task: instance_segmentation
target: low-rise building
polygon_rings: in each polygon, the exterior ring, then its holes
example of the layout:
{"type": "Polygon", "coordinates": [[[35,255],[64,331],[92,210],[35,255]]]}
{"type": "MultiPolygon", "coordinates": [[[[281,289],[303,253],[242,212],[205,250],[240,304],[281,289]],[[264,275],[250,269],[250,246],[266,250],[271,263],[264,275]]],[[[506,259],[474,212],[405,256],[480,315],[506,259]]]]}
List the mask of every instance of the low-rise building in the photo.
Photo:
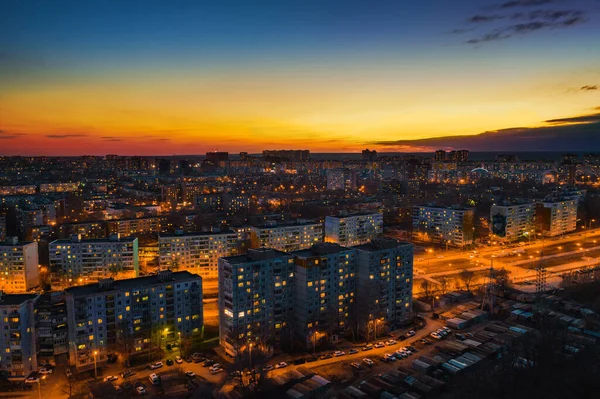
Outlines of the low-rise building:
{"type": "Polygon", "coordinates": [[[414,238],[420,241],[425,241],[462,247],[473,243],[474,220],[474,209],[456,206],[448,207],[432,206],[415,206],[413,209],[413,232],[414,238]]]}
{"type": "Polygon", "coordinates": [[[546,236],[552,237],[571,232],[576,230],[577,217],[578,199],[564,199],[566,200],[548,201],[540,202],[536,204],[536,231],[546,236]]]}
{"type": "Polygon", "coordinates": [[[279,225],[274,223],[259,227],[253,226],[250,227],[250,235],[252,248],[271,248],[286,252],[296,251],[309,248],[313,245],[323,242],[323,226],[321,223],[301,222],[300,223],[286,224],[279,225]]]}
{"type": "Polygon", "coordinates": [[[111,220],[106,222],[109,234],[119,234],[122,236],[135,236],[161,233],[166,231],[167,221],[166,217],[161,216],[159,217],[151,217],[128,219],[123,219],[111,220]]]}
{"type": "Polygon", "coordinates": [[[174,272],[162,271],[155,275],[123,280],[106,279],[97,283],[69,288],[64,291],[68,318],[69,362],[79,371],[94,368],[94,361],[99,365],[106,363],[108,354],[117,352],[126,357],[146,355],[154,351],[158,351],[175,342],[184,346],[193,338],[201,336],[203,327],[202,288],[202,278],[187,271],[174,272]]]}

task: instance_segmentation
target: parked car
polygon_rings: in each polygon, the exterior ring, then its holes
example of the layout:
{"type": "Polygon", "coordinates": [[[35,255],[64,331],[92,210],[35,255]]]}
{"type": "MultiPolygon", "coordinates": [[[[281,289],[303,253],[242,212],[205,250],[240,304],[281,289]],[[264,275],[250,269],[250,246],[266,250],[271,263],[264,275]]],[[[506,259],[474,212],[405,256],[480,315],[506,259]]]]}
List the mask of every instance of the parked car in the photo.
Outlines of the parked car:
{"type": "Polygon", "coordinates": [[[136,390],[139,395],[145,395],[146,393],[146,391],[144,387],[143,386],[139,386],[135,388],[137,389],[136,390]]]}
{"type": "Polygon", "coordinates": [[[332,354],[327,354],[320,356],[319,360],[320,359],[323,360],[332,358],[332,354]]]}
{"type": "Polygon", "coordinates": [[[154,363],[149,366],[150,369],[153,370],[163,367],[163,363],[160,361],[155,363],[154,363]]]}
{"type": "Polygon", "coordinates": [[[242,374],[240,370],[236,370],[230,373],[231,378],[232,377],[241,377],[242,374]]]}
{"type": "Polygon", "coordinates": [[[374,363],[371,359],[367,358],[365,358],[364,357],[363,362],[368,365],[367,366],[371,367],[375,364],[374,363]]]}
{"type": "Polygon", "coordinates": [[[263,367],[263,371],[267,372],[273,370],[274,368],[274,366],[272,365],[266,365],[263,367]]]}
{"type": "Polygon", "coordinates": [[[153,373],[148,376],[149,380],[152,384],[153,385],[159,385],[160,383],[160,378],[157,374],[153,373]]]}
{"type": "Polygon", "coordinates": [[[45,367],[44,367],[39,370],[39,374],[44,375],[52,374],[53,370],[45,367]]]}
{"type": "Polygon", "coordinates": [[[169,366],[173,366],[174,364],[173,360],[171,359],[167,359],[166,361],[166,365],[169,366]]]}
{"type": "Polygon", "coordinates": [[[195,372],[191,371],[187,371],[186,370],[185,375],[188,377],[192,378],[196,376],[195,372]]]}
{"type": "Polygon", "coordinates": [[[30,384],[34,384],[39,382],[39,377],[35,376],[30,376],[25,379],[25,383],[30,384]]]}
{"type": "Polygon", "coordinates": [[[283,362],[280,362],[274,367],[278,369],[287,367],[288,365],[287,363],[282,361],[283,362]]]}
{"type": "Polygon", "coordinates": [[[333,354],[334,357],[337,357],[345,355],[345,352],[343,351],[335,351],[333,354]]]}
{"type": "Polygon", "coordinates": [[[222,367],[219,363],[215,363],[209,368],[213,369],[222,368],[222,367]]]}
{"type": "Polygon", "coordinates": [[[350,349],[348,353],[350,354],[354,354],[358,353],[358,350],[356,349],[350,349]]]}
{"type": "Polygon", "coordinates": [[[395,340],[391,339],[385,342],[385,343],[387,346],[391,346],[397,344],[397,341],[395,340]]]}
{"type": "Polygon", "coordinates": [[[175,362],[178,364],[182,364],[183,363],[183,359],[179,356],[176,356],[175,358],[175,362]]]}
{"type": "Polygon", "coordinates": [[[368,351],[373,349],[374,348],[373,345],[369,344],[365,346],[362,349],[362,351],[368,351]]]}
{"type": "Polygon", "coordinates": [[[212,366],[215,362],[213,360],[209,359],[207,360],[205,360],[202,365],[204,367],[208,367],[212,366]]]}
{"type": "Polygon", "coordinates": [[[104,382],[110,382],[118,380],[118,377],[116,376],[110,375],[104,378],[104,382]]]}
{"type": "Polygon", "coordinates": [[[221,369],[220,367],[218,368],[212,368],[210,371],[210,373],[214,375],[215,374],[216,374],[220,373],[224,371],[222,367],[221,369]]]}
{"type": "Polygon", "coordinates": [[[430,341],[425,338],[424,338],[420,340],[419,339],[419,343],[424,344],[422,345],[426,345],[430,344],[430,341]]]}
{"type": "Polygon", "coordinates": [[[134,371],[129,369],[130,370],[127,370],[121,373],[121,377],[124,378],[128,377],[135,374],[135,372],[134,371]]]}
{"type": "Polygon", "coordinates": [[[393,362],[397,360],[396,357],[389,353],[385,353],[387,354],[384,354],[384,358],[388,359],[388,360],[393,362]]]}
{"type": "Polygon", "coordinates": [[[362,366],[357,362],[353,362],[349,364],[354,368],[358,370],[362,369],[362,366]]]}
{"type": "Polygon", "coordinates": [[[408,337],[412,337],[417,333],[413,330],[411,330],[407,332],[406,335],[408,337]]]}
{"type": "Polygon", "coordinates": [[[385,344],[384,343],[380,341],[381,342],[377,342],[374,346],[376,348],[380,348],[385,347],[385,344]]]}
{"type": "Polygon", "coordinates": [[[430,335],[431,337],[435,339],[439,340],[443,339],[441,338],[443,337],[436,332],[432,332],[430,335]]]}

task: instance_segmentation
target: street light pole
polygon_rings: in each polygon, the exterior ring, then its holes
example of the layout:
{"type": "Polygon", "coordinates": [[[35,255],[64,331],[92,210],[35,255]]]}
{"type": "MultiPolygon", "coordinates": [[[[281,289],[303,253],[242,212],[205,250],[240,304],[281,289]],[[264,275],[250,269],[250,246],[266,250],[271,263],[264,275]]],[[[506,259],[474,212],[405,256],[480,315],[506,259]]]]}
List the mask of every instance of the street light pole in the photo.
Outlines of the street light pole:
{"type": "Polygon", "coordinates": [[[95,380],[97,380],[97,356],[98,352],[96,351],[93,352],[94,356],[94,366],[95,376],[95,380]]]}
{"type": "Polygon", "coordinates": [[[178,332],[179,349],[179,356],[182,357],[182,353],[181,340],[181,332],[178,332]]]}
{"type": "Polygon", "coordinates": [[[252,371],[252,342],[250,342],[249,345],[249,360],[250,368],[252,371]]]}

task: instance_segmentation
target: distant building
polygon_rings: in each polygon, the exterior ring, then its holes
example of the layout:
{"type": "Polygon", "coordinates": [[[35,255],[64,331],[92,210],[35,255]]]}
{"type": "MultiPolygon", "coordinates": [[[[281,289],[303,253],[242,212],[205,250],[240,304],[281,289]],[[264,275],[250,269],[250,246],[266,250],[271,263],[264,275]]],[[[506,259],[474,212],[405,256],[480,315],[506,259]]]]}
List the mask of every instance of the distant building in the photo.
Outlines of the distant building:
{"type": "Polygon", "coordinates": [[[81,184],[80,182],[62,182],[60,183],[44,183],[39,185],[40,193],[63,192],[78,192],[81,184]]]}
{"type": "Polygon", "coordinates": [[[39,269],[38,246],[38,242],[19,242],[17,237],[13,237],[3,242],[0,242],[0,291],[7,293],[25,293],[39,286],[39,269]]]}
{"type": "Polygon", "coordinates": [[[144,277],[115,281],[108,279],[92,284],[65,289],[65,298],[68,317],[69,355],[69,363],[79,371],[94,369],[94,360],[99,367],[105,365],[108,353],[119,353],[126,358],[146,354],[154,350],[179,341],[187,342],[195,336],[201,336],[203,328],[202,285],[201,277],[186,271],[176,272],[162,271],[157,274],[144,277]]]}
{"type": "Polygon", "coordinates": [[[218,275],[218,258],[232,256],[238,254],[237,234],[232,231],[228,230],[220,232],[190,232],[188,233],[178,232],[174,234],[162,234],[158,236],[159,254],[159,263],[161,268],[166,268],[174,270],[188,270],[198,274],[205,278],[211,278],[216,279],[218,275]]]}
{"type": "Polygon", "coordinates": [[[437,162],[442,162],[446,160],[446,152],[443,150],[436,150],[434,154],[434,160],[437,162]]]}
{"type": "Polygon", "coordinates": [[[511,242],[534,234],[533,230],[535,223],[535,212],[536,206],[532,203],[522,203],[520,204],[492,205],[490,212],[490,231],[493,236],[499,240],[511,242]]]}
{"type": "Polygon", "coordinates": [[[463,163],[468,161],[469,151],[467,150],[458,150],[456,151],[451,151],[447,156],[447,160],[453,161],[455,162],[459,162],[463,163]]]}
{"type": "Polygon", "coordinates": [[[68,238],[74,235],[80,235],[84,239],[101,239],[107,237],[107,231],[105,221],[93,221],[91,222],[69,223],[60,224],[56,229],[58,234],[58,237],[63,239],[68,238]]]}
{"type": "Polygon", "coordinates": [[[35,333],[35,316],[34,306],[38,296],[37,294],[6,294],[0,291],[0,332],[0,370],[4,370],[12,377],[26,377],[29,373],[38,369],[35,333]]]}
{"type": "Polygon", "coordinates": [[[250,203],[250,196],[243,194],[223,193],[222,196],[223,211],[224,210],[228,216],[233,216],[245,213],[249,211],[250,203]]]}
{"type": "Polygon", "coordinates": [[[559,200],[550,202],[544,201],[536,204],[536,231],[546,236],[552,237],[571,232],[576,230],[578,199],[567,199],[561,201],[559,200]]]}
{"type": "Polygon", "coordinates": [[[374,239],[378,238],[383,232],[383,215],[380,213],[353,215],[343,217],[327,216],[325,222],[325,242],[337,243],[343,246],[352,246],[365,244],[374,239]]]}
{"type": "Polygon", "coordinates": [[[474,210],[470,208],[454,207],[422,206],[415,206],[413,209],[413,234],[415,238],[420,241],[428,241],[462,247],[473,243],[474,219],[474,210]]]}
{"type": "Polygon", "coordinates": [[[6,217],[4,216],[0,216],[0,241],[4,241],[6,238],[7,231],[6,226],[6,217]]]}
{"type": "Polygon", "coordinates": [[[300,161],[298,162],[308,161],[310,157],[310,150],[263,150],[263,158],[270,160],[285,161],[300,161]]]}
{"type": "Polygon", "coordinates": [[[401,242],[391,239],[377,239],[368,244],[353,247],[356,251],[356,313],[359,334],[369,340],[373,340],[377,337],[383,337],[386,332],[395,329],[410,320],[412,309],[413,266],[413,244],[401,242]]]}
{"type": "Polygon", "coordinates": [[[307,223],[285,224],[281,225],[273,224],[259,227],[251,226],[250,230],[251,244],[252,248],[269,248],[287,252],[296,251],[309,248],[313,245],[323,242],[323,223],[317,223],[305,222],[307,223]]]}
{"type": "Polygon", "coordinates": [[[362,151],[362,159],[363,161],[374,162],[377,158],[377,151],[373,150],[366,149],[362,151]]]}
{"type": "Polygon", "coordinates": [[[296,339],[300,344],[308,348],[318,344],[323,340],[337,341],[341,336],[353,328],[355,295],[356,251],[336,244],[326,243],[317,245],[305,250],[293,252],[295,267],[294,282],[295,286],[294,305],[294,331],[296,339]]]}
{"type": "Polygon", "coordinates": [[[138,276],[139,272],[138,251],[138,240],[135,236],[122,238],[117,234],[113,234],[107,239],[96,239],[84,240],[79,236],[73,236],[69,239],[60,239],[49,243],[49,253],[50,265],[52,272],[69,281],[73,279],[73,283],[93,282],[98,280],[116,276],[138,276]]]}
{"type": "Polygon", "coordinates": [[[220,344],[228,355],[235,356],[250,349],[249,344],[267,351],[286,345],[289,346],[291,340],[294,309],[294,263],[291,255],[274,249],[261,248],[259,249],[250,249],[246,255],[219,258],[219,334],[220,344]]]}
{"type": "Polygon", "coordinates": [[[161,193],[162,201],[168,203],[172,208],[176,207],[180,199],[180,192],[181,186],[174,184],[169,185],[165,185],[161,186],[161,193]]]}
{"type": "Polygon", "coordinates": [[[0,186],[0,196],[21,195],[31,195],[36,194],[37,189],[35,185],[15,185],[11,186],[0,186]]]}
{"type": "Polygon", "coordinates": [[[161,216],[157,217],[150,217],[130,219],[121,219],[106,221],[109,234],[119,234],[122,236],[153,235],[166,231],[167,223],[167,216],[161,216]]]}
{"type": "Polygon", "coordinates": [[[229,156],[228,152],[210,152],[206,153],[206,160],[216,166],[220,166],[223,167],[225,163],[229,160],[229,156]]]}
{"type": "Polygon", "coordinates": [[[356,189],[356,172],[352,170],[344,168],[337,168],[333,169],[327,169],[326,175],[327,181],[326,186],[327,190],[338,190],[351,191],[356,189]]]}

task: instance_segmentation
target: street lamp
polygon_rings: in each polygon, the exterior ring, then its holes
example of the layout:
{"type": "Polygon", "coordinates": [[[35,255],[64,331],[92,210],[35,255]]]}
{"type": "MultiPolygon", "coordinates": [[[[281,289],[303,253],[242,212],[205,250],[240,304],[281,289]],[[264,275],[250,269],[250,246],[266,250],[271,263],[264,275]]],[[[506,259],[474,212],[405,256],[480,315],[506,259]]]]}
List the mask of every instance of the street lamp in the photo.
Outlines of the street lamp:
{"type": "Polygon", "coordinates": [[[45,375],[40,378],[39,377],[37,382],[38,386],[38,398],[41,399],[41,388],[40,383],[41,385],[41,380],[45,379],[46,377],[45,375]]]}
{"type": "Polygon", "coordinates": [[[253,343],[251,342],[249,342],[249,360],[250,370],[252,370],[252,349],[253,343]]]}
{"type": "Polygon", "coordinates": [[[181,340],[181,332],[178,332],[179,350],[179,356],[182,357],[182,353],[181,340]]]}
{"type": "Polygon", "coordinates": [[[95,375],[95,379],[97,379],[97,358],[98,352],[96,349],[93,353],[94,357],[94,367],[95,375]]]}

